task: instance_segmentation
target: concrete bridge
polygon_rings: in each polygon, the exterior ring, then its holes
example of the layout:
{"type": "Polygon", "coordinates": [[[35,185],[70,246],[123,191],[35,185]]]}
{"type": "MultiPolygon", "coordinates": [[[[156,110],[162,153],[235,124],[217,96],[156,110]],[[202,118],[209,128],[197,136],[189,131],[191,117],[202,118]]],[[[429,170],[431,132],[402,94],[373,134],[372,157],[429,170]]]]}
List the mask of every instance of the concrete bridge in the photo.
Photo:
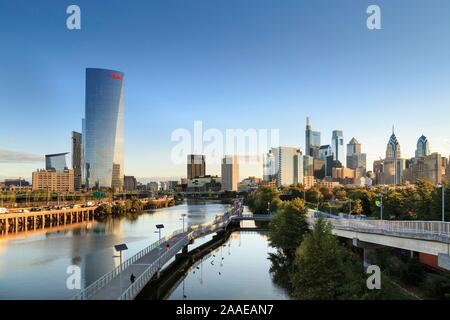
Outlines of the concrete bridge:
{"type": "Polygon", "coordinates": [[[36,211],[32,212],[10,213],[0,214],[0,235],[7,235],[10,233],[15,233],[40,230],[84,222],[89,221],[94,221],[94,213],[97,206],[92,206],[92,207],[64,209],[58,210],[36,211]]]}

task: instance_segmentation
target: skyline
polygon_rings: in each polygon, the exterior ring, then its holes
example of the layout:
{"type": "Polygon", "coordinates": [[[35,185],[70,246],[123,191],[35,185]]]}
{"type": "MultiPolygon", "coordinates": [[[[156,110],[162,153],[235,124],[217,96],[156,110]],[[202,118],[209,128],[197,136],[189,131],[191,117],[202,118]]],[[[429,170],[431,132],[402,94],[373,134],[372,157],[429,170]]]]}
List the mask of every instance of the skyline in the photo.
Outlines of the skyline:
{"type": "MultiPolygon", "coordinates": [[[[82,10],[83,23],[81,31],[67,31],[64,24],[66,3],[44,3],[37,8],[30,8],[26,0],[6,4],[0,15],[0,21],[9,27],[0,28],[0,34],[10,45],[0,52],[1,61],[8,61],[0,78],[0,112],[9,116],[0,129],[1,136],[9,136],[0,143],[0,176],[29,178],[33,170],[44,167],[44,155],[71,151],[71,131],[81,132],[81,120],[84,108],[84,73],[86,68],[93,67],[121,70],[128,76],[125,82],[125,174],[138,177],[167,176],[185,176],[185,166],[170,163],[170,152],[175,143],[170,140],[171,133],[178,128],[193,129],[194,120],[202,120],[205,128],[280,129],[280,146],[297,146],[305,153],[304,133],[306,117],[311,117],[312,130],[321,132],[322,144],[331,144],[332,130],[343,130],[345,145],[355,136],[367,156],[368,169],[372,169],[373,161],[384,156],[393,123],[404,158],[413,158],[418,138],[423,134],[428,138],[431,152],[439,152],[446,158],[450,153],[450,140],[445,136],[446,114],[450,101],[450,45],[446,40],[450,35],[450,22],[443,18],[450,4],[439,0],[430,5],[423,1],[411,8],[406,0],[393,3],[378,1],[383,13],[383,30],[370,31],[365,28],[367,1],[342,1],[338,5],[320,1],[314,4],[295,1],[280,4],[273,1],[240,3],[235,1],[218,5],[202,1],[186,3],[154,1],[150,4],[143,2],[129,7],[125,13],[120,1],[112,1],[107,16],[100,4],[77,1],[82,10]],[[23,158],[32,163],[19,163],[16,158],[23,158]],[[111,18],[120,14],[121,24],[111,18]],[[16,29],[14,35],[7,32],[8,28],[16,29]],[[8,155],[17,157],[7,161],[8,155]]],[[[241,166],[240,179],[251,175],[262,176],[262,165],[241,166]]],[[[220,174],[220,165],[210,165],[206,157],[207,174],[220,174]]]]}

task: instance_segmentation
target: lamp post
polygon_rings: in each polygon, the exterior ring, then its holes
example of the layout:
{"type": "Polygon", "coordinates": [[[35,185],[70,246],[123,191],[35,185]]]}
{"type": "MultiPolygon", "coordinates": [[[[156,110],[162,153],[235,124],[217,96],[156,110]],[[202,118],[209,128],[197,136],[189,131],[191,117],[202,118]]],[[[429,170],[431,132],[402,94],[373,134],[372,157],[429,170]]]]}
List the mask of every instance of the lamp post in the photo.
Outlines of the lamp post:
{"type": "Polygon", "coordinates": [[[442,184],[439,184],[438,187],[442,188],[442,204],[441,202],[442,210],[442,222],[445,222],[445,186],[442,182],[442,184]]]}
{"type": "Polygon", "coordinates": [[[157,231],[155,231],[155,233],[159,233],[159,235],[158,258],[159,263],[158,264],[160,269],[161,267],[161,259],[160,261],[161,253],[161,231],[164,227],[164,225],[162,224],[158,224],[156,225],[157,231]]]}
{"type": "Polygon", "coordinates": [[[267,211],[269,215],[270,213],[270,203],[268,200],[267,205],[267,211]]]}
{"type": "Polygon", "coordinates": [[[186,214],[181,214],[181,216],[180,220],[182,220],[183,226],[183,230],[182,228],[184,234],[185,229],[185,220],[186,214]]]}
{"type": "Polygon", "coordinates": [[[118,253],[119,251],[119,256],[112,256],[115,258],[119,257],[120,261],[120,270],[119,274],[120,292],[120,296],[122,293],[122,251],[124,251],[128,249],[127,245],[124,242],[123,244],[119,244],[114,246],[115,249],[118,253]]]}

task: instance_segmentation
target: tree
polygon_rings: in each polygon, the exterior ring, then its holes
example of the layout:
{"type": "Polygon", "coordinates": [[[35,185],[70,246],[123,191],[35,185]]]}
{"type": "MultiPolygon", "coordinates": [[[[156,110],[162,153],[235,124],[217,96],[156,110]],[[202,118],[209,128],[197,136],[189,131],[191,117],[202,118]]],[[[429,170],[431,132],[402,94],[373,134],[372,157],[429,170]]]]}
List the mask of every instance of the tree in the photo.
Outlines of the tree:
{"type": "Polygon", "coordinates": [[[247,198],[247,204],[250,210],[255,214],[267,214],[269,209],[272,212],[276,211],[280,202],[279,201],[279,192],[272,187],[264,186],[260,187],[247,198]]]}
{"type": "Polygon", "coordinates": [[[352,212],[350,213],[361,214],[363,212],[362,201],[359,199],[357,199],[352,202],[352,212]]]}
{"type": "Polygon", "coordinates": [[[342,274],[341,269],[343,250],[336,237],[331,234],[331,224],[321,217],[317,219],[313,232],[306,235],[303,241],[295,253],[294,265],[295,271],[292,275],[291,279],[294,290],[294,297],[298,299],[335,299],[338,293],[338,283],[339,279],[342,274]]]}
{"type": "Polygon", "coordinates": [[[283,202],[282,206],[275,213],[269,225],[270,230],[269,235],[269,241],[272,246],[281,248],[288,258],[288,259],[293,257],[295,251],[302,241],[304,236],[309,230],[308,224],[306,220],[306,209],[303,200],[295,199],[296,200],[283,202]]]}

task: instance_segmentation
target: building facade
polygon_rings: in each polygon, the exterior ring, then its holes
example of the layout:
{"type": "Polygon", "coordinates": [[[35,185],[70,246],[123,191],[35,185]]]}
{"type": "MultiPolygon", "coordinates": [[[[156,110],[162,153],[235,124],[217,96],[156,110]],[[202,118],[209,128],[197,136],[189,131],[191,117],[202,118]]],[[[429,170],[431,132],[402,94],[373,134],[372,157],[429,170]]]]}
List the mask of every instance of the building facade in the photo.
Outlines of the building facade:
{"type": "Polygon", "coordinates": [[[82,186],[82,178],[83,158],[82,135],[81,133],[73,131],[72,134],[72,168],[74,172],[74,184],[75,190],[80,190],[82,186]]]}
{"type": "Polygon", "coordinates": [[[316,157],[318,156],[318,152],[321,144],[321,141],[320,132],[312,130],[309,117],[307,117],[306,120],[305,141],[305,155],[316,157]]]}
{"type": "Polygon", "coordinates": [[[334,157],[334,160],[338,160],[343,166],[345,163],[344,142],[343,131],[339,130],[338,130],[334,130],[332,133],[332,138],[331,145],[334,157]]]}
{"type": "Polygon", "coordinates": [[[222,191],[238,191],[239,173],[239,162],[237,156],[225,156],[222,160],[221,168],[221,172],[222,184],[221,182],[222,191]]]}
{"type": "Polygon", "coordinates": [[[66,169],[62,171],[44,170],[39,170],[32,173],[32,190],[44,190],[54,192],[74,192],[74,171],[66,169]]]}
{"type": "Polygon", "coordinates": [[[123,134],[124,126],[124,73],[117,71],[104,69],[88,68],[86,71],[86,84],[85,117],[83,122],[84,140],[84,156],[85,184],[87,188],[110,188],[116,191],[123,190],[124,164],[123,148],[124,142],[123,134]]]}
{"type": "Polygon", "coordinates": [[[434,153],[427,156],[421,156],[413,163],[406,169],[404,171],[403,176],[404,180],[409,182],[414,183],[418,180],[425,180],[435,184],[440,184],[442,181],[442,161],[440,153],[434,153]]]}
{"type": "Polygon", "coordinates": [[[45,155],[45,165],[46,163],[45,169],[51,171],[63,171],[68,169],[66,161],[66,156],[68,152],[64,153],[52,154],[45,155]]]}
{"type": "Polygon", "coordinates": [[[187,179],[192,179],[200,177],[204,177],[206,174],[206,169],[205,156],[203,155],[197,155],[191,154],[187,156],[187,179]]]}
{"type": "Polygon", "coordinates": [[[137,181],[135,177],[133,176],[126,176],[125,174],[124,179],[124,191],[136,191],[137,189],[137,181]]]}

